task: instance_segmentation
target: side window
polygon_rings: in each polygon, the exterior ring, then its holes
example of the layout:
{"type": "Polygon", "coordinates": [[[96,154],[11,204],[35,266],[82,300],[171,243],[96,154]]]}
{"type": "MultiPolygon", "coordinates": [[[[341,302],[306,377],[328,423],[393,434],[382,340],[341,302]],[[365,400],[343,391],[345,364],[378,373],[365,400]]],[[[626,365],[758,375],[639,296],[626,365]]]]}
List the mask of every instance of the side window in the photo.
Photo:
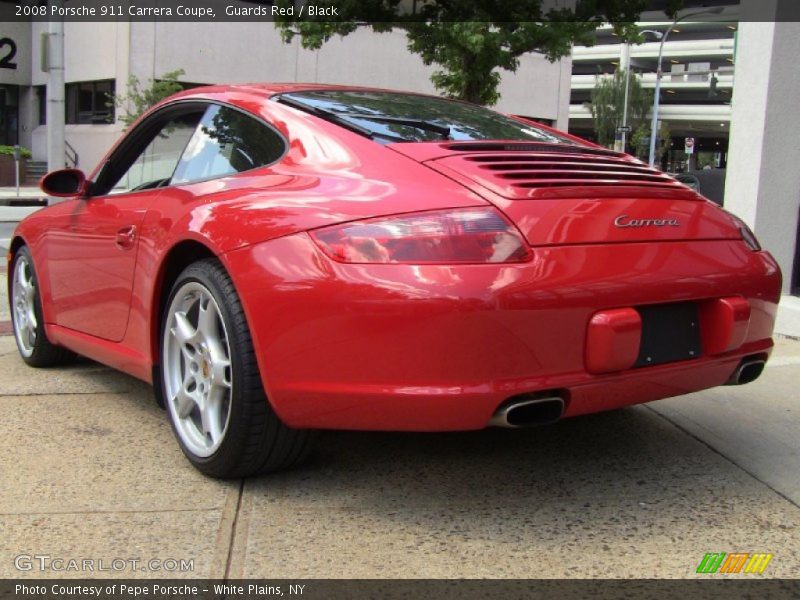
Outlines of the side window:
{"type": "Polygon", "coordinates": [[[203,112],[195,112],[175,117],[162,126],[158,132],[125,172],[113,186],[111,193],[115,194],[160,187],[167,184],[175,171],[183,152],[196,129],[203,112]]]}
{"type": "Polygon", "coordinates": [[[213,105],[207,111],[187,146],[172,178],[171,185],[180,184],[234,174],[269,164],[277,160],[284,153],[284,142],[276,132],[254,118],[236,110],[222,106],[213,105]]]}

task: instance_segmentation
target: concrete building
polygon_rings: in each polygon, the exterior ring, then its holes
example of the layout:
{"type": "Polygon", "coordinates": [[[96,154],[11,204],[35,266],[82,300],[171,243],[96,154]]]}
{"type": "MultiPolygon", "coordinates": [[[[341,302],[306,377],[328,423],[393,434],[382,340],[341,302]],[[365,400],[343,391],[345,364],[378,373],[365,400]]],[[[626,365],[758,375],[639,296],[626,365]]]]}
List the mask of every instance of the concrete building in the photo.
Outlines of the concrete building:
{"type": "MultiPolygon", "coordinates": [[[[727,162],[737,29],[738,21],[689,21],[681,22],[672,29],[664,46],[662,63],[663,72],[659,117],[669,128],[673,144],[664,161],[664,167],[673,171],[687,169],[687,156],[684,152],[684,138],[695,138],[695,162],[699,155],[702,163],[723,168],[727,162]]],[[[630,55],[631,72],[638,73],[643,88],[654,89],[656,81],[656,68],[660,44],[655,35],[646,34],[646,43],[628,46],[620,42],[610,26],[597,29],[595,46],[576,46],[573,51],[573,68],[571,80],[570,132],[593,139],[593,125],[590,107],[591,92],[600,79],[613,73],[626,63],[626,52],[630,55]]],[[[668,31],[671,21],[658,20],[638,22],[640,30],[668,31]]]]}
{"type": "MultiPolygon", "coordinates": [[[[107,106],[106,93],[125,93],[126,83],[132,74],[144,82],[181,67],[186,73],[180,79],[190,84],[268,81],[294,81],[365,85],[435,93],[429,78],[435,67],[426,67],[418,56],[408,52],[404,32],[377,34],[366,28],[343,38],[334,38],[318,51],[303,50],[297,38],[290,44],[283,43],[273,25],[266,23],[221,22],[213,23],[153,22],[69,23],[65,23],[66,133],[68,164],[78,157],[78,167],[90,171],[123,130],[118,113],[107,106]]],[[[16,69],[0,69],[0,110],[5,117],[0,128],[0,144],[19,144],[32,150],[34,161],[46,161],[45,85],[48,75],[41,67],[41,38],[48,24],[1,23],[0,37],[11,39],[16,49],[16,69]]],[[[566,128],[568,123],[570,58],[552,64],[539,54],[524,55],[517,73],[504,73],[498,110],[526,115],[566,128]]]]}
{"type": "Polygon", "coordinates": [[[784,275],[783,297],[779,311],[777,328],[779,332],[800,337],[800,168],[800,119],[796,103],[800,97],[800,21],[782,20],[782,9],[790,4],[795,5],[794,0],[745,0],[738,38],[736,82],[733,91],[731,121],[731,139],[726,182],[725,207],[744,219],[752,227],[762,243],[778,260],[784,275]],[[774,21],[756,21],[755,17],[763,19],[766,10],[773,14],[774,21]],[[747,10],[754,12],[752,20],[747,19],[747,10]]]}

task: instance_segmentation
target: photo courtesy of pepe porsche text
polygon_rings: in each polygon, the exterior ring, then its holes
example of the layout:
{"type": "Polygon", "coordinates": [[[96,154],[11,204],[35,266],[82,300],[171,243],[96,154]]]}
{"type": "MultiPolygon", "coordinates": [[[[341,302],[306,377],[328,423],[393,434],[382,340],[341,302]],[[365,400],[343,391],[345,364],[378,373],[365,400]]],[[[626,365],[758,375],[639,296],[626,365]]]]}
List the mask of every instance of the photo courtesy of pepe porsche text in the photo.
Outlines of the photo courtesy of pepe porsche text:
{"type": "Polygon", "coordinates": [[[32,584],[28,583],[15,583],[13,590],[15,596],[22,598],[57,598],[61,600],[85,600],[91,598],[161,599],[166,598],[232,598],[239,597],[256,599],[263,597],[302,596],[309,590],[309,585],[300,583],[244,583],[192,581],[187,583],[178,581],[152,582],[144,581],[128,582],[93,581],[84,583],[46,582],[32,584]]]}

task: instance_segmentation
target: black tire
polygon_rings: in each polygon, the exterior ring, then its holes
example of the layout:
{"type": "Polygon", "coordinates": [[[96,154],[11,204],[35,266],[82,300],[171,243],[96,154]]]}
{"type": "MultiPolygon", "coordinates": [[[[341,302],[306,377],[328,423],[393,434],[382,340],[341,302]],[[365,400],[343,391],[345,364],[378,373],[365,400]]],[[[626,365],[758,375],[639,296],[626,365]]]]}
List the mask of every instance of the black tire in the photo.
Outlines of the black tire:
{"type": "Polygon", "coordinates": [[[9,304],[11,312],[15,339],[21,357],[25,363],[32,367],[43,368],[61,365],[71,362],[75,357],[72,352],[62,347],[52,344],[47,337],[44,325],[38,281],[31,253],[26,246],[21,246],[15,253],[8,276],[9,304]],[[34,287],[33,309],[36,320],[35,339],[31,345],[30,354],[21,344],[17,320],[15,316],[14,284],[15,274],[20,260],[25,260],[27,264],[27,270],[34,287]]]}
{"type": "Polygon", "coordinates": [[[237,478],[285,469],[296,465],[310,453],[315,435],[315,431],[294,429],[285,425],[271,407],[264,390],[247,322],[239,297],[227,272],[217,259],[203,259],[192,264],[180,274],[172,287],[161,319],[160,338],[161,359],[159,363],[160,385],[172,427],[183,453],[195,467],[206,475],[219,478],[237,478]],[[228,340],[231,384],[228,408],[228,422],[219,447],[209,456],[200,456],[191,450],[181,437],[176,421],[179,417],[171,410],[166,371],[165,338],[170,320],[170,308],[176,295],[185,285],[195,282],[201,285],[210,293],[217,305],[228,340]]]}

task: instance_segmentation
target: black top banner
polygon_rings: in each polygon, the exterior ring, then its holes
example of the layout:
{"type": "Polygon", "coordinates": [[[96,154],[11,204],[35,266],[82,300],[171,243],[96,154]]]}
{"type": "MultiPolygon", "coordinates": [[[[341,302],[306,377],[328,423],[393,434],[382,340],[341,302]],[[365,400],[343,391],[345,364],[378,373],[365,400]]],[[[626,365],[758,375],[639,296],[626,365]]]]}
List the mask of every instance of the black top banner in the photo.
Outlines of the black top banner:
{"type": "Polygon", "coordinates": [[[586,20],[584,13],[596,16],[607,11],[619,14],[620,9],[633,20],[671,20],[674,13],[666,14],[679,5],[679,15],[690,15],[692,21],[800,21],[800,3],[796,0],[777,0],[766,2],[751,0],[684,0],[679,4],[665,0],[575,0],[574,5],[553,0],[501,0],[487,8],[487,3],[462,2],[455,11],[450,4],[445,12],[432,8],[445,0],[410,1],[386,0],[51,0],[0,0],[0,21],[15,22],[52,21],[56,20],[86,22],[120,21],[135,22],[173,21],[188,22],[270,22],[278,20],[299,22],[315,21],[332,22],[418,22],[434,20],[460,22],[473,21],[503,23],[586,20]]]}

